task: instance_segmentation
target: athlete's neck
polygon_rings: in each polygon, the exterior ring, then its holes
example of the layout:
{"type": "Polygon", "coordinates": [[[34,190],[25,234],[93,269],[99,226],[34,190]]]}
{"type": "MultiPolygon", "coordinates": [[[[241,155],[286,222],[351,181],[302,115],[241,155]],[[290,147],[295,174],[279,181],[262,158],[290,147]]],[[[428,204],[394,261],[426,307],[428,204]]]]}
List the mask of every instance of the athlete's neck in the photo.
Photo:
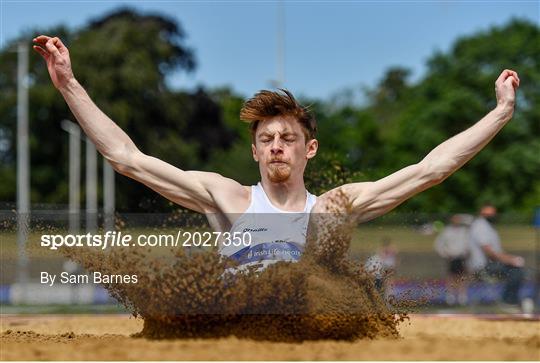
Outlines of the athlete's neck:
{"type": "Polygon", "coordinates": [[[303,178],[296,181],[297,182],[291,180],[280,183],[274,183],[264,178],[262,178],[261,184],[267,196],[272,204],[276,207],[285,211],[300,212],[304,210],[306,202],[306,189],[304,183],[303,178]]]}

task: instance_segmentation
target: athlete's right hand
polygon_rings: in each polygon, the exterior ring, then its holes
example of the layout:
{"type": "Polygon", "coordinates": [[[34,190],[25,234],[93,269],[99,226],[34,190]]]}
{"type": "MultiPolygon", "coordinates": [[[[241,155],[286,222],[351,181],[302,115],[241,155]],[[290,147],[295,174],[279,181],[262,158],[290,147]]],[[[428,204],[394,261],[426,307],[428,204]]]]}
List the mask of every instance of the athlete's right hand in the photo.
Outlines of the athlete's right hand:
{"type": "Polygon", "coordinates": [[[59,91],[68,84],[70,80],[75,79],[71,67],[71,63],[68,50],[58,37],[50,37],[45,35],[41,35],[33,39],[34,44],[33,49],[41,55],[46,62],[49,74],[54,85],[59,91]]]}

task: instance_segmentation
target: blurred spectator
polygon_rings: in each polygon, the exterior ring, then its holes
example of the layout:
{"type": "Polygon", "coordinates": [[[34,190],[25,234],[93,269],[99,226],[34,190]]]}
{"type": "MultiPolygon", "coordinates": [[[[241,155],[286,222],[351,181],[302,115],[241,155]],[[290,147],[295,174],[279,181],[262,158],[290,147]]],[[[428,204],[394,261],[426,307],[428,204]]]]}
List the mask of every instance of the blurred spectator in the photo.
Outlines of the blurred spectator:
{"type": "Polygon", "coordinates": [[[503,303],[514,305],[519,304],[518,293],[524,278],[524,258],[506,253],[502,249],[499,235],[492,225],[494,224],[497,216],[497,209],[492,205],[486,204],[480,209],[480,214],[472,223],[470,232],[471,246],[471,254],[467,262],[469,270],[479,275],[486,274],[505,281],[502,298],[503,303]]]}
{"type": "Polygon", "coordinates": [[[456,302],[462,305],[467,304],[467,283],[465,278],[466,272],[465,263],[470,251],[469,240],[469,228],[473,220],[472,216],[464,214],[455,214],[450,219],[450,224],[444,228],[436,239],[434,247],[437,253],[448,262],[448,274],[446,284],[446,303],[453,306],[456,302]]]}
{"type": "Polygon", "coordinates": [[[397,258],[398,251],[393,244],[390,238],[384,237],[381,242],[381,245],[376,254],[367,259],[366,266],[366,270],[371,273],[372,273],[375,278],[375,286],[385,298],[389,293],[395,271],[398,263],[397,258]]]}

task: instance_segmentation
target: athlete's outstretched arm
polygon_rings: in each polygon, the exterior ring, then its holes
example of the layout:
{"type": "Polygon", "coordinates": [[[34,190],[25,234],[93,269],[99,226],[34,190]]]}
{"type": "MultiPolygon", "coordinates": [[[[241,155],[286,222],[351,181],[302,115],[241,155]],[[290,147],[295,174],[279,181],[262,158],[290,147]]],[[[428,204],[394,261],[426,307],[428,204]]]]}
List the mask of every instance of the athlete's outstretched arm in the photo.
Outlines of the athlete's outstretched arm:
{"type": "Polygon", "coordinates": [[[416,164],[409,166],[375,182],[353,183],[339,187],[329,193],[342,190],[352,203],[352,210],[358,217],[360,222],[375,218],[391,210],[409,198],[420,192],[440,183],[461,167],[482,149],[503,127],[512,118],[515,100],[515,92],[519,85],[519,79],[516,72],[509,70],[504,70],[495,83],[497,106],[473,126],[444,142],[431,151],[423,160],[416,164]]]}
{"type": "Polygon", "coordinates": [[[59,38],[41,35],[34,39],[34,49],[45,59],[50,76],[54,85],[61,93],[83,130],[96,146],[97,150],[108,160],[116,171],[143,183],[172,201],[199,212],[214,212],[216,208],[216,194],[229,195],[233,197],[242,197],[245,189],[237,182],[214,173],[191,171],[184,171],[158,159],[144,154],[140,151],[126,133],[99,109],[90,98],[82,86],[78,83],[73,74],[68,49],[59,38]]]}

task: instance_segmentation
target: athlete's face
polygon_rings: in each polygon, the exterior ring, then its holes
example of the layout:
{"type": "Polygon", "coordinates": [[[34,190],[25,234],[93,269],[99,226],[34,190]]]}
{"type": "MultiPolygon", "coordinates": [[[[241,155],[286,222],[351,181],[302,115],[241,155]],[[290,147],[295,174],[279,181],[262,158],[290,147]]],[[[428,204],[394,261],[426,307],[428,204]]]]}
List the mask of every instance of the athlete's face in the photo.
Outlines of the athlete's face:
{"type": "Polygon", "coordinates": [[[315,156],[318,147],[318,143],[316,139],[309,140],[306,144],[306,139],[301,125],[292,117],[277,116],[260,122],[255,135],[255,143],[252,147],[253,157],[258,162],[261,175],[266,175],[271,182],[278,183],[284,182],[288,180],[293,176],[295,177],[303,175],[308,160],[315,156]]]}

